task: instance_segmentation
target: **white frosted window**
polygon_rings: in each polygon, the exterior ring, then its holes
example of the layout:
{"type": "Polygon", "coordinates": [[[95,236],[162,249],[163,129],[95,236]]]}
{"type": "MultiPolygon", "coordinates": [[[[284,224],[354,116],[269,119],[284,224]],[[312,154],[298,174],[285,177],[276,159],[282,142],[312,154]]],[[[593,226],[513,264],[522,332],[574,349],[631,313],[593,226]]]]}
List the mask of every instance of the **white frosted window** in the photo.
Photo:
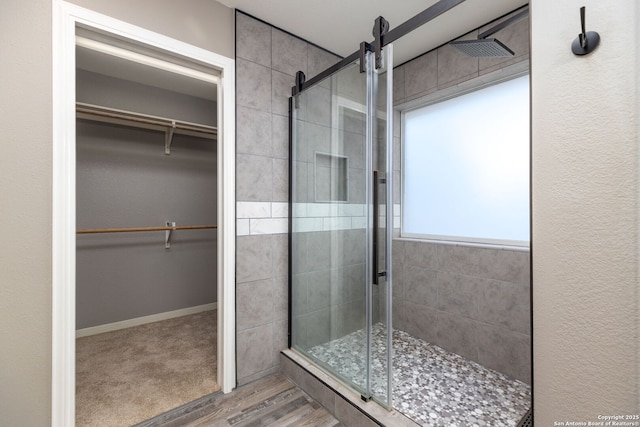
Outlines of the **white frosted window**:
{"type": "Polygon", "coordinates": [[[409,111],[404,114],[403,152],[404,160],[403,171],[404,175],[402,221],[402,235],[418,235],[431,238],[459,241],[528,245],[529,239],[529,77],[524,76],[432,105],[409,111]]]}

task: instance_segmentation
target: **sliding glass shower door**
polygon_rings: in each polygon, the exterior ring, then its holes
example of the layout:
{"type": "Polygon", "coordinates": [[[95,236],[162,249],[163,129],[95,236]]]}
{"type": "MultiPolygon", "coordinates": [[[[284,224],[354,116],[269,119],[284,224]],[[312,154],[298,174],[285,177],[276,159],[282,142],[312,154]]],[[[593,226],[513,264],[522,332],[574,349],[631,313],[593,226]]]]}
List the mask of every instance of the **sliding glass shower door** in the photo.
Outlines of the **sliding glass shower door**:
{"type": "Polygon", "coordinates": [[[362,73],[359,59],[348,64],[332,75],[299,93],[292,101],[291,200],[291,317],[292,347],[310,358],[323,368],[357,390],[366,398],[374,397],[385,405],[390,405],[390,313],[388,277],[384,277],[387,264],[387,211],[386,207],[388,178],[386,174],[387,147],[391,147],[386,130],[387,125],[386,80],[390,75],[371,66],[373,54],[367,53],[362,73]]]}

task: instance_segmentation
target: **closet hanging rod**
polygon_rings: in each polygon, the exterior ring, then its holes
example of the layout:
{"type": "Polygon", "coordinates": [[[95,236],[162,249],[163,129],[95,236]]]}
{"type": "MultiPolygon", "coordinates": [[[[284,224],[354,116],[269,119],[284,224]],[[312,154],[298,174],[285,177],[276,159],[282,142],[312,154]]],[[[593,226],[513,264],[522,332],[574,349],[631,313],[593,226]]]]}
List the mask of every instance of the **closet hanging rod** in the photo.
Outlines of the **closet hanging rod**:
{"type": "Polygon", "coordinates": [[[91,229],[85,229],[77,230],[76,234],[86,234],[109,233],[134,232],[162,231],[190,230],[203,229],[217,229],[217,225],[196,225],[192,226],[174,226],[152,227],[117,228],[91,229]]]}
{"type": "Polygon", "coordinates": [[[100,118],[104,121],[112,120],[115,121],[123,121],[137,123],[151,127],[152,129],[157,126],[162,129],[168,128],[172,128],[177,131],[195,132],[206,138],[215,139],[217,135],[217,127],[155,116],[132,112],[124,110],[116,109],[78,102],[76,105],[76,111],[79,118],[89,119],[100,118]]]}

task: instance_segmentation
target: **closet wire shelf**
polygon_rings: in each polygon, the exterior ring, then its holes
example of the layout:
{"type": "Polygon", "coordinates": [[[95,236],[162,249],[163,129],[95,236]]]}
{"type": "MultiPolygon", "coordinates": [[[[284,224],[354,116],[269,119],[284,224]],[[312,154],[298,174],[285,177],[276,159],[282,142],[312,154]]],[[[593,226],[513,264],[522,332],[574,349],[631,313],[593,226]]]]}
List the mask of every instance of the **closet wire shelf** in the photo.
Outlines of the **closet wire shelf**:
{"type": "Polygon", "coordinates": [[[179,134],[198,137],[213,140],[217,140],[217,127],[150,115],[78,102],[76,105],[76,118],[81,119],[148,129],[163,132],[165,133],[165,154],[169,155],[171,152],[171,146],[174,134],[179,134]]]}

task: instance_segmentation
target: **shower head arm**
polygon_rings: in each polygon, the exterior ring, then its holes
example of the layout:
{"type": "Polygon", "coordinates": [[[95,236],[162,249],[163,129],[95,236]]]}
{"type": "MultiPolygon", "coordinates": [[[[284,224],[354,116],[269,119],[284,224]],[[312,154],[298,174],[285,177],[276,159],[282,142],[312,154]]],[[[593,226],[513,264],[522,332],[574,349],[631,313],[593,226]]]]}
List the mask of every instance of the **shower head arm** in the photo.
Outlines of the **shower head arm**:
{"type": "Polygon", "coordinates": [[[527,7],[521,11],[493,27],[479,34],[478,39],[484,39],[509,26],[519,21],[528,16],[529,12],[529,8],[527,7]]]}

